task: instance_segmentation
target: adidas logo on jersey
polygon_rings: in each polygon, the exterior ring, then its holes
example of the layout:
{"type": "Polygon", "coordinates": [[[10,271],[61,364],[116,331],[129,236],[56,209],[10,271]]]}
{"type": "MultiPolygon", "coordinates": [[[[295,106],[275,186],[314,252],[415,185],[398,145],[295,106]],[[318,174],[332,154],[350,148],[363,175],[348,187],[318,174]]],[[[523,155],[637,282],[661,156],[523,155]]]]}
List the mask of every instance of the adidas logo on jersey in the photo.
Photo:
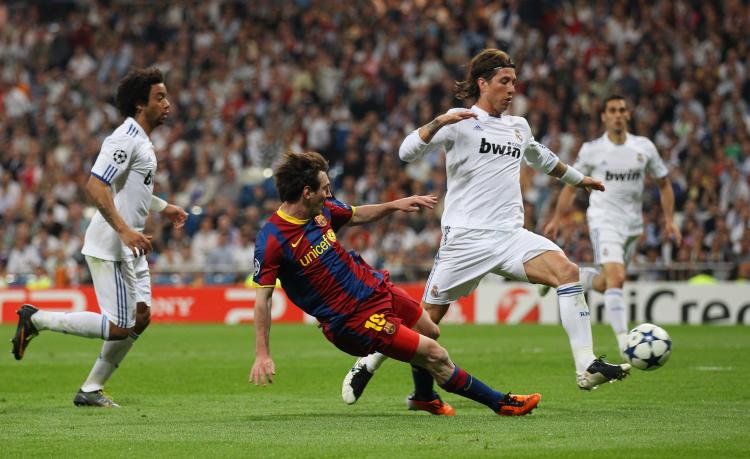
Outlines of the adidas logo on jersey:
{"type": "Polygon", "coordinates": [[[510,142],[507,143],[507,145],[500,145],[487,142],[485,138],[482,138],[479,153],[484,154],[491,153],[495,155],[504,155],[511,156],[515,158],[519,158],[521,153],[520,148],[515,146],[510,142]]]}
{"type": "Polygon", "coordinates": [[[473,127],[473,130],[483,131],[482,127],[478,124],[473,127]]]}
{"type": "Polygon", "coordinates": [[[636,181],[641,179],[641,171],[639,170],[632,169],[622,172],[614,172],[606,171],[605,176],[605,181],[636,181]]]}

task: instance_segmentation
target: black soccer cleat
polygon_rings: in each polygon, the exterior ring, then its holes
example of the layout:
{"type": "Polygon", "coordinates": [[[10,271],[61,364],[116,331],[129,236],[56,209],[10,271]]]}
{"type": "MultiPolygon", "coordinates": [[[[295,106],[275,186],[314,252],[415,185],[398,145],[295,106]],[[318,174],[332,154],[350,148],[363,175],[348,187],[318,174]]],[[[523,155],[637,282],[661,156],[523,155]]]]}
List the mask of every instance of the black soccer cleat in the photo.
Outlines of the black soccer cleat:
{"type": "Polygon", "coordinates": [[[580,389],[585,390],[590,390],[595,389],[601,384],[607,382],[611,383],[618,380],[621,380],[628,376],[631,366],[628,364],[612,364],[607,362],[601,357],[594,360],[588,368],[583,372],[577,374],[577,382],[580,389]]]}
{"type": "Polygon", "coordinates": [[[373,375],[373,373],[369,372],[365,363],[364,358],[358,358],[351,370],[347,374],[342,384],[342,398],[346,404],[354,404],[360,397],[373,375]]]}
{"type": "Polygon", "coordinates": [[[84,392],[79,389],[73,401],[74,405],[80,407],[87,406],[107,408],[118,408],[121,407],[105,395],[101,389],[96,391],[88,392],[84,392]]]}
{"type": "Polygon", "coordinates": [[[31,321],[31,317],[39,310],[35,307],[28,304],[24,304],[16,312],[19,317],[16,333],[12,339],[13,348],[12,352],[16,360],[21,360],[23,357],[29,342],[38,335],[38,331],[31,321]]]}

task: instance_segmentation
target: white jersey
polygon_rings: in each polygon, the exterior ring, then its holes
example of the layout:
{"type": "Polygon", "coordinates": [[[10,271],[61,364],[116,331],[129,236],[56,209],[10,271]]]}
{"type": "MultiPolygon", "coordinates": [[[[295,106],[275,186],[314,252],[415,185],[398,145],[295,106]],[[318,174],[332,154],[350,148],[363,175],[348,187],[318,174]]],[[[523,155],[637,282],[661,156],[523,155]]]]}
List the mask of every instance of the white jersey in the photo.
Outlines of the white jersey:
{"type": "MultiPolygon", "coordinates": [[[[478,119],[470,118],[441,128],[427,145],[422,141],[417,131],[410,133],[402,143],[399,154],[402,160],[410,162],[422,156],[430,149],[443,147],[446,153],[447,189],[442,225],[452,227],[506,231],[521,228],[524,222],[524,211],[520,183],[521,158],[537,170],[549,173],[558,162],[557,156],[544,146],[535,141],[526,118],[506,115],[493,117],[475,105],[470,109],[478,115],[478,119]]],[[[451,112],[464,109],[452,109],[451,112]]]]}
{"type": "Polygon", "coordinates": [[[602,137],[583,144],[574,167],[583,173],[603,182],[605,188],[605,192],[591,192],[587,215],[588,224],[591,229],[613,229],[626,235],[639,235],[643,229],[642,202],[645,174],[658,178],[666,177],[668,171],[653,143],[645,137],[627,134],[625,144],[619,145],[611,142],[606,133],[602,137]]]}
{"type": "MultiPolygon", "coordinates": [[[[109,136],[104,141],[98,156],[92,168],[91,175],[111,186],[116,209],[128,225],[136,231],[143,231],[150,209],[153,190],[153,182],[157,165],[154,147],[140,125],[130,116],[109,136]]],[[[123,244],[114,230],[97,210],[86,231],[81,254],[112,261],[133,260],[133,255],[129,248],[123,244]]]]}

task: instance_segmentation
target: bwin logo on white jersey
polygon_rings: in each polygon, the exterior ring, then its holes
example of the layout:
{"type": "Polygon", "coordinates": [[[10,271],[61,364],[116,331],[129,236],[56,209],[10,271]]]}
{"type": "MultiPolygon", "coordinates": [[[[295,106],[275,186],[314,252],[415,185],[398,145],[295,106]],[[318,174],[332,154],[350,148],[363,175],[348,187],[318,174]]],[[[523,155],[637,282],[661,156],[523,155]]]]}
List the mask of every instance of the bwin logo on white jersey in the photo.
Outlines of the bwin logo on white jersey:
{"type": "Polygon", "coordinates": [[[482,138],[479,153],[484,154],[491,153],[495,155],[504,155],[511,156],[515,158],[519,158],[521,153],[520,148],[513,146],[511,142],[508,142],[507,145],[500,145],[487,142],[485,138],[482,138]]]}

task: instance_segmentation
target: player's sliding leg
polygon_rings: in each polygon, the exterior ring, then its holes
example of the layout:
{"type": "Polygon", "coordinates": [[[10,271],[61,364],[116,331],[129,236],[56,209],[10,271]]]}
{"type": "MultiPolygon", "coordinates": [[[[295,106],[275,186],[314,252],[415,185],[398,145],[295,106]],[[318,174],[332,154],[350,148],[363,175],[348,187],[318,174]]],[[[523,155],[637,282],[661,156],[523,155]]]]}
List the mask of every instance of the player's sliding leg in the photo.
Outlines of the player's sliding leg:
{"type": "Polygon", "coordinates": [[[119,406],[103,395],[103,387],[118,367],[139,337],[150,323],[150,309],[146,303],[140,302],[137,305],[135,325],[126,338],[119,341],[108,341],[103,344],[101,352],[87,378],[74,399],[74,403],[79,406],[86,404],[100,406],[119,406]],[[78,403],[83,400],[91,401],[94,403],[78,403]]]}
{"type": "Polygon", "coordinates": [[[31,339],[38,335],[39,331],[48,330],[79,336],[91,338],[109,339],[110,323],[104,315],[92,312],[57,312],[41,310],[29,304],[24,304],[17,312],[19,318],[17,330],[12,340],[13,344],[13,354],[17,360],[21,360],[31,339]]]}
{"type": "Polygon", "coordinates": [[[541,394],[521,395],[513,395],[496,391],[454,364],[450,359],[447,351],[434,340],[400,325],[396,330],[391,344],[381,352],[395,359],[408,362],[426,369],[442,388],[448,391],[475,401],[484,405],[500,415],[520,416],[530,413],[537,405],[541,398],[541,394]]]}

